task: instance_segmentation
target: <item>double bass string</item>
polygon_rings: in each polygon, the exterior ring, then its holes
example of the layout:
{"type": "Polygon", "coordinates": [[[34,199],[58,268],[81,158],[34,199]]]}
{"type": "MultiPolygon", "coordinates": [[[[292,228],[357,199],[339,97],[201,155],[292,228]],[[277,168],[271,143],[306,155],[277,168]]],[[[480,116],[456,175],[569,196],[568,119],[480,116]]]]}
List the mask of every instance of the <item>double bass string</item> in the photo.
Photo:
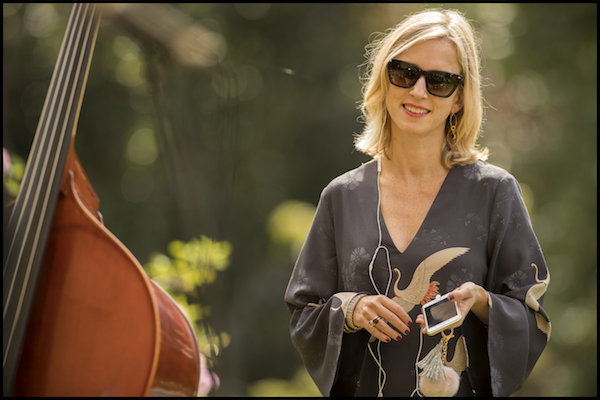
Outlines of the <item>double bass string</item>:
{"type": "MultiPolygon", "coordinates": [[[[62,43],[57,66],[54,71],[51,80],[51,84],[45,101],[29,158],[25,169],[21,187],[17,195],[15,202],[15,209],[12,213],[9,220],[9,229],[14,228],[15,231],[23,234],[29,231],[33,215],[30,214],[30,218],[26,226],[22,221],[25,209],[32,208],[29,204],[36,204],[40,195],[40,183],[46,183],[41,177],[46,175],[46,168],[51,151],[46,151],[44,154],[42,149],[46,148],[54,142],[56,130],[51,131],[51,137],[48,137],[47,123],[49,118],[52,119],[54,112],[49,112],[56,110],[56,105],[58,93],[57,86],[59,86],[57,75],[64,79],[64,71],[66,58],[64,55],[70,45],[72,38],[73,23],[69,20],[69,26],[65,35],[65,39],[62,43]],[[31,195],[32,187],[38,183],[35,196],[31,195]],[[40,167],[41,157],[45,155],[45,163],[40,167]],[[18,220],[16,220],[15,214],[19,214],[18,220]]],[[[13,235],[9,251],[9,258],[16,240],[17,236],[13,235]]],[[[3,278],[5,278],[9,261],[4,265],[3,278]]],[[[17,261],[17,267],[21,258],[22,248],[17,261]]],[[[75,7],[71,15],[71,20],[75,15],[75,7]]]]}
{"type": "MultiPolygon", "coordinates": [[[[57,101],[60,101],[60,107],[64,102],[65,93],[63,90],[61,100],[56,99],[60,93],[57,88],[64,86],[65,72],[66,52],[72,50],[74,23],[70,23],[66,36],[69,40],[63,40],[58,65],[53,74],[49,91],[44,105],[32,148],[23,179],[24,187],[19,192],[15,203],[16,207],[9,220],[9,229],[14,226],[16,233],[12,239],[3,275],[3,279],[11,262],[14,244],[20,245],[20,250],[15,261],[15,267],[12,275],[8,281],[10,285],[8,292],[4,293],[5,298],[3,315],[4,321],[11,302],[17,274],[21,271],[21,261],[33,223],[34,216],[46,215],[45,210],[48,204],[49,190],[53,185],[52,174],[48,174],[49,157],[56,154],[55,147],[49,147],[56,142],[55,138],[57,131],[56,126],[59,121],[56,117],[57,101]],[[40,203],[39,196],[44,196],[42,208],[36,208],[35,205],[40,203]],[[22,219],[26,217],[26,211],[29,211],[29,218],[25,223],[22,219]],[[49,122],[54,124],[52,130],[48,129],[49,122]],[[18,220],[14,223],[16,216],[18,213],[18,220]],[[18,243],[17,238],[21,239],[18,243]]],[[[43,222],[42,218],[36,218],[37,225],[30,251],[35,251],[40,235],[39,225],[43,222]]],[[[24,286],[28,284],[33,260],[32,254],[25,254],[30,256],[25,272],[24,286]]],[[[14,318],[18,319],[25,292],[22,286],[14,318]]],[[[76,14],[74,7],[71,18],[78,18],[81,14],[76,14]]],[[[52,171],[56,170],[57,159],[55,156],[52,171]]],[[[14,330],[14,326],[8,338],[9,346],[14,330]]],[[[72,64],[68,66],[68,74],[70,74],[73,66],[72,64]]],[[[64,141],[64,129],[60,141],[64,141]]]]}
{"type": "MultiPolygon", "coordinates": [[[[60,182],[71,137],[74,133],[89,67],[89,60],[95,41],[98,23],[95,6],[75,4],[69,20],[48,94],[46,98],[23,180],[25,187],[20,190],[7,229],[9,233],[13,233],[3,272],[3,278],[8,274],[8,280],[4,279],[3,293],[4,299],[3,321],[4,325],[4,344],[3,367],[14,373],[18,360],[23,334],[17,336],[18,346],[12,343],[17,331],[24,332],[47,236],[49,232],[60,187],[60,182]],[[18,295],[12,293],[19,289],[18,295]]],[[[7,384],[5,375],[5,387],[12,384],[12,378],[7,384]]]]}

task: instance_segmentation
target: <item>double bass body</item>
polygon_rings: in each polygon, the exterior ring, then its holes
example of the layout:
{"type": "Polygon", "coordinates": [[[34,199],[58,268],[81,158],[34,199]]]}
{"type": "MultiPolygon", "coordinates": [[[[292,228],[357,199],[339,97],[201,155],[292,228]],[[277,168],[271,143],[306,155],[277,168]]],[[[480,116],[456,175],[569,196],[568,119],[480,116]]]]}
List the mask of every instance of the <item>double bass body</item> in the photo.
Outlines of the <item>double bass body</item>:
{"type": "Polygon", "coordinates": [[[15,384],[14,394],[20,396],[141,396],[148,395],[193,396],[198,387],[200,366],[197,344],[193,330],[179,308],[166,293],[147,277],[136,259],[104,225],[96,207],[99,203],[71,146],[51,233],[43,263],[15,384]]]}
{"type": "Polygon", "coordinates": [[[4,272],[12,281],[4,281],[4,394],[22,396],[195,396],[200,378],[200,355],[194,331],[182,311],[169,295],[147,276],[134,256],[104,225],[98,209],[99,201],[75,153],[73,137],[86,78],[95,34],[89,23],[97,24],[97,20],[86,17],[87,7],[80,4],[74,6],[51,86],[39,125],[9,226],[15,221],[34,221],[22,227],[17,222],[4,272]],[[27,247],[27,243],[38,243],[38,238],[46,235],[37,226],[31,210],[44,215],[53,215],[39,266],[35,267],[40,245],[27,247]],[[56,198],[45,190],[56,181],[56,198]],[[80,42],[88,43],[87,50],[77,50],[80,42]],[[57,171],[57,178],[43,171],[57,171]],[[41,161],[50,159],[52,168],[41,161]],[[24,325],[27,316],[25,310],[29,310],[28,324],[24,325]],[[78,57],[74,62],[66,57],[78,57]],[[60,82],[80,82],[68,85],[60,82]]]}

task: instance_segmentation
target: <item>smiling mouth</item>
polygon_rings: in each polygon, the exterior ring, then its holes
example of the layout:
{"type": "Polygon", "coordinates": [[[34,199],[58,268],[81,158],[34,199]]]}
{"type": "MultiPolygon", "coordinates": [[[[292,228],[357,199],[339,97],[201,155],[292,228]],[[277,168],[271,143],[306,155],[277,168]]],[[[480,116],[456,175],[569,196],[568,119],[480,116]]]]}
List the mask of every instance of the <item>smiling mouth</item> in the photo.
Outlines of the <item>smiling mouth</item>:
{"type": "Polygon", "coordinates": [[[408,105],[407,106],[406,104],[402,106],[408,111],[415,114],[426,114],[430,112],[429,110],[418,108],[408,105]]]}

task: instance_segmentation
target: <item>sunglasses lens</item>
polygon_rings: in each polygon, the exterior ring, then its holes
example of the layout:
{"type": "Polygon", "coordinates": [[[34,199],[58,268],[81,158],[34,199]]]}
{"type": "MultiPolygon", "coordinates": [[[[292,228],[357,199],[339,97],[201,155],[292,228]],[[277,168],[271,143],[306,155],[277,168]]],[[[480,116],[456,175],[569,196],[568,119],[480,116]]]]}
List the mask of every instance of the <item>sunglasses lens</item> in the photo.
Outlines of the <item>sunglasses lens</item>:
{"type": "Polygon", "coordinates": [[[411,68],[410,64],[402,62],[393,59],[389,66],[389,73],[391,82],[395,85],[406,88],[412,87],[419,78],[419,72],[413,68],[411,68]]]}
{"type": "Polygon", "coordinates": [[[439,96],[445,97],[452,93],[458,83],[458,76],[448,74],[439,72],[441,73],[433,73],[429,74],[427,81],[428,90],[433,94],[439,96]]]}

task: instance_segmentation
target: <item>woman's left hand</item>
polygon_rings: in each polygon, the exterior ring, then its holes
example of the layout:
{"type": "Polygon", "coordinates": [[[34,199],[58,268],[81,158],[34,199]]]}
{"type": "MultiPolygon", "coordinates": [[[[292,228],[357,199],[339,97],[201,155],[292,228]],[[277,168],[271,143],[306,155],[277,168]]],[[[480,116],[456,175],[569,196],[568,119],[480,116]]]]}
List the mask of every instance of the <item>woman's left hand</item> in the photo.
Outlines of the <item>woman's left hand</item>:
{"type": "MultiPolygon", "coordinates": [[[[461,319],[450,327],[456,327],[461,326],[468,313],[471,311],[478,317],[483,324],[487,326],[488,324],[489,309],[488,302],[489,297],[487,291],[482,287],[472,282],[467,282],[448,294],[448,299],[453,302],[457,302],[458,309],[461,315],[461,319]]],[[[424,318],[422,314],[419,314],[415,320],[423,329],[423,333],[427,333],[424,318]]]]}

